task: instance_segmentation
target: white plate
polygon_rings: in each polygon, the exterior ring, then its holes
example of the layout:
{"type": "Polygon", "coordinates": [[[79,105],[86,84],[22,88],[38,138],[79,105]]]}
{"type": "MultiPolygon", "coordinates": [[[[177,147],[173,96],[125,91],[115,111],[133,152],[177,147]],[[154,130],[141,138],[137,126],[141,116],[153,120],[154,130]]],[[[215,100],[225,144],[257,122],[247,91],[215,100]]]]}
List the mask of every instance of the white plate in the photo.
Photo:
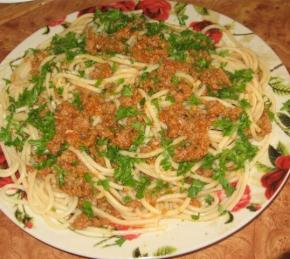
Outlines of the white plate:
{"type": "MultiPolygon", "coordinates": [[[[46,225],[41,217],[33,215],[34,219],[34,227],[31,229],[24,228],[14,217],[14,207],[0,198],[0,208],[13,222],[22,228],[28,233],[40,240],[48,244],[63,250],[76,254],[88,257],[107,258],[130,258],[137,247],[143,254],[147,254],[151,257],[157,254],[164,255],[168,252],[172,252],[174,256],[200,249],[227,237],[240,229],[255,218],[270,204],[286,182],[289,174],[285,172],[284,180],[269,200],[265,196],[265,189],[261,184],[260,179],[263,174],[258,171],[256,175],[252,175],[249,183],[250,193],[247,197],[250,204],[255,205],[257,210],[253,212],[246,208],[243,208],[236,212],[233,212],[234,218],[233,222],[226,224],[223,217],[206,223],[184,222],[177,220],[172,220],[168,221],[168,228],[165,232],[161,232],[144,234],[136,239],[125,242],[121,247],[115,246],[105,248],[93,246],[102,239],[95,237],[87,237],[80,235],[68,230],[55,230],[46,225]]],[[[193,21],[210,20],[230,28],[237,40],[254,51],[267,66],[272,70],[271,75],[282,78],[287,81],[289,77],[286,68],[282,65],[280,60],[270,47],[261,39],[244,26],[230,18],[213,11],[207,10],[208,14],[202,15],[200,14],[206,10],[195,9],[192,5],[186,5],[186,13],[189,17],[186,21],[187,25],[193,21]]],[[[2,65],[22,55],[26,49],[35,47],[40,43],[62,29],[62,25],[56,25],[56,21],[48,34],[44,34],[47,29],[43,28],[33,34],[18,46],[3,60],[2,65]]],[[[289,149],[290,143],[289,138],[276,123],[273,128],[273,136],[271,144],[276,147],[279,141],[283,142],[289,149]]],[[[276,94],[275,97],[277,101],[277,110],[281,108],[282,103],[289,99],[289,96],[276,94]]],[[[170,14],[169,21],[178,24],[174,11],[175,2],[170,2],[171,9],[170,14]]],[[[77,12],[66,17],[66,21],[71,21],[76,18],[77,12]]],[[[17,1],[6,1],[11,3],[17,1]]],[[[8,71],[1,71],[5,74],[8,71]]]]}

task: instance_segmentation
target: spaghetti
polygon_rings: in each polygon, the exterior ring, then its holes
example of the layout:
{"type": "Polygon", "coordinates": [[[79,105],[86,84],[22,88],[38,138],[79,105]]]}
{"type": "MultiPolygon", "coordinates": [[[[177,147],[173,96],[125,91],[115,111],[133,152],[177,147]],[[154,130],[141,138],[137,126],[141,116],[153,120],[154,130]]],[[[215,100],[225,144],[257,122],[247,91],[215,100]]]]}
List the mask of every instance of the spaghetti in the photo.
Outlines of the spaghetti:
{"type": "Polygon", "coordinates": [[[159,229],[158,225],[162,219],[173,218],[204,221],[211,220],[234,208],[243,195],[253,165],[265,151],[271,131],[271,124],[268,113],[275,108],[268,105],[272,99],[266,89],[269,73],[253,53],[236,42],[229,32],[217,25],[212,24],[197,32],[178,26],[150,20],[138,12],[124,13],[118,10],[108,10],[104,12],[98,10],[95,14],[87,14],[80,17],[61,33],[27,53],[12,72],[11,82],[1,88],[0,94],[1,104],[1,147],[7,160],[8,169],[0,169],[0,177],[12,177],[13,183],[4,186],[1,191],[6,198],[12,199],[19,205],[26,205],[35,213],[41,215],[52,227],[81,229],[102,228],[115,230],[117,225],[127,226],[125,231],[116,230],[115,233],[140,233],[159,229]],[[223,30],[223,40],[217,46],[204,34],[213,27],[223,30]],[[10,194],[23,193],[22,198],[10,194]]]}

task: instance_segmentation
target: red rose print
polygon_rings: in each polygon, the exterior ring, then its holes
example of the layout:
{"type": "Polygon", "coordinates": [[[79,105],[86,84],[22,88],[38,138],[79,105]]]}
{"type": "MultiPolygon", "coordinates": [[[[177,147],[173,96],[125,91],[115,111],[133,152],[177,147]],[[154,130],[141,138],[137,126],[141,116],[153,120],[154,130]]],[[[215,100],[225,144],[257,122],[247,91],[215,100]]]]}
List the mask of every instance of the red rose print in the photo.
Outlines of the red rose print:
{"type": "Polygon", "coordinates": [[[199,32],[206,27],[213,24],[211,21],[203,20],[204,21],[196,22],[192,22],[190,25],[190,27],[194,30],[199,32]]]}
{"type": "Polygon", "coordinates": [[[273,193],[274,194],[281,184],[286,176],[288,171],[289,171],[290,165],[290,156],[280,156],[275,160],[276,170],[270,173],[265,174],[261,179],[262,186],[266,188],[265,195],[268,199],[272,197],[273,193]]]}
{"type": "MultiPolygon", "coordinates": [[[[1,178],[0,176],[0,188],[1,188],[6,185],[12,183],[13,183],[12,179],[9,175],[9,177],[5,177],[1,178]]],[[[3,155],[1,148],[0,151],[0,167],[3,168],[7,168],[6,157],[5,159],[4,153],[3,155]]]]}
{"type": "Polygon", "coordinates": [[[9,175],[9,177],[0,178],[0,188],[1,188],[8,184],[13,183],[12,179],[9,175]]]}
{"type": "Polygon", "coordinates": [[[171,8],[171,7],[170,3],[164,0],[141,0],[137,6],[137,9],[142,9],[144,14],[145,15],[153,19],[161,21],[168,19],[171,8]]]}
{"type": "MultiPolygon", "coordinates": [[[[243,208],[247,207],[250,202],[251,198],[251,194],[250,187],[247,185],[245,189],[244,193],[241,198],[239,202],[238,202],[232,210],[232,212],[235,212],[243,208]]],[[[236,186],[236,182],[231,185],[236,186]]]]}
{"type": "Polygon", "coordinates": [[[6,159],[3,153],[1,153],[2,152],[0,149],[0,163],[1,167],[6,161],[6,159]]]}
{"type": "MultiPolygon", "coordinates": [[[[212,28],[212,29],[207,30],[205,34],[212,39],[215,44],[216,44],[220,41],[222,37],[222,31],[216,28],[212,28]]],[[[190,25],[190,27],[194,30],[199,32],[203,30],[206,27],[213,24],[211,21],[203,20],[204,21],[196,22],[192,22],[190,25]]]]}
{"type": "Polygon", "coordinates": [[[96,11],[96,7],[90,7],[85,9],[84,9],[78,12],[77,17],[81,16],[88,13],[94,13],[96,11]]]}
{"type": "Polygon", "coordinates": [[[275,160],[275,164],[277,168],[284,170],[289,170],[290,166],[290,156],[280,156],[275,160]]]}
{"type": "Polygon", "coordinates": [[[206,32],[206,36],[207,35],[212,39],[215,44],[219,43],[222,37],[222,32],[218,29],[210,29],[210,30],[206,32]]]}
{"type": "Polygon", "coordinates": [[[126,235],[122,235],[123,238],[127,240],[132,240],[137,238],[141,235],[139,234],[130,234],[126,235]]]}
{"type": "Polygon", "coordinates": [[[49,27],[53,27],[61,24],[64,23],[64,22],[66,18],[66,16],[64,17],[50,21],[48,24],[49,27]]]}
{"type": "MultiPolygon", "coordinates": [[[[139,234],[130,234],[126,235],[121,235],[124,239],[128,240],[132,240],[137,238],[141,235],[139,234]]],[[[113,223],[112,226],[113,226],[118,230],[127,230],[130,228],[127,226],[116,224],[113,223]]]]}
{"type": "MultiPolygon", "coordinates": [[[[235,212],[243,208],[247,207],[250,202],[251,198],[251,191],[249,186],[247,184],[246,187],[242,196],[240,200],[235,206],[232,210],[232,212],[235,212]]],[[[219,201],[220,203],[221,201],[225,195],[225,191],[223,190],[219,191],[218,190],[217,194],[219,201]]],[[[234,182],[230,184],[234,187],[236,187],[237,183],[238,182],[234,182]]]]}
{"type": "Polygon", "coordinates": [[[30,230],[33,226],[33,225],[32,221],[29,221],[25,223],[25,227],[29,228],[30,230]]]}
{"type": "Polygon", "coordinates": [[[106,10],[110,8],[122,10],[120,11],[131,11],[135,9],[135,5],[136,6],[134,1],[119,1],[121,2],[117,2],[109,4],[102,6],[101,10],[106,10]]]}
{"type": "Polygon", "coordinates": [[[266,188],[265,195],[269,200],[275,192],[279,187],[283,180],[286,175],[286,171],[280,170],[278,170],[273,172],[265,174],[261,179],[262,185],[266,188]]]}

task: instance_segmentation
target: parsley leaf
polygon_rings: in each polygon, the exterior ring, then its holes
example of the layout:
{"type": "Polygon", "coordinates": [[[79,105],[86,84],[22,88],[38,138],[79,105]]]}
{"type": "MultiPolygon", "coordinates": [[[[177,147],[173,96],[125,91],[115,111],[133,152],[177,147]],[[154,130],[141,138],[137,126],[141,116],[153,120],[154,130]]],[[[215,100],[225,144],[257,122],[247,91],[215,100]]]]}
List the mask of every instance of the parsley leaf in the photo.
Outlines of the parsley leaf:
{"type": "Polygon", "coordinates": [[[216,159],[216,157],[215,156],[211,154],[207,154],[203,159],[202,164],[202,168],[209,169],[211,169],[213,166],[214,162],[216,159]]]}
{"type": "Polygon", "coordinates": [[[170,160],[170,156],[169,156],[168,152],[164,152],[164,156],[163,154],[164,158],[161,160],[160,164],[165,171],[167,171],[171,169],[172,167],[170,160]]]}
{"type": "Polygon", "coordinates": [[[179,33],[172,33],[170,34],[168,39],[169,47],[169,55],[176,60],[183,61],[185,61],[190,50],[205,50],[209,51],[210,49],[214,49],[214,45],[211,39],[204,34],[187,29],[179,33]]]}
{"type": "Polygon", "coordinates": [[[102,10],[97,10],[94,15],[94,22],[104,31],[109,34],[115,33],[116,32],[124,28],[128,25],[128,23],[134,20],[135,18],[134,16],[130,16],[117,9],[109,9],[108,11],[104,12],[100,11],[102,10]]]}
{"type": "Polygon", "coordinates": [[[223,132],[223,136],[230,136],[233,132],[235,128],[235,126],[231,120],[228,118],[224,117],[219,119],[215,121],[214,121],[213,125],[214,127],[219,129],[223,132]]]}
{"type": "Polygon", "coordinates": [[[133,92],[130,86],[131,85],[124,85],[122,91],[122,95],[124,96],[131,97],[133,94],[133,92]]]}
{"type": "Polygon", "coordinates": [[[135,116],[139,114],[138,110],[134,107],[132,106],[128,106],[130,107],[121,107],[117,110],[115,114],[116,120],[120,120],[125,118],[135,116]]]}
{"type": "Polygon", "coordinates": [[[44,105],[43,105],[35,109],[30,110],[28,114],[27,122],[29,123],[41,132],[42,134],[41,138],[37,140],[31,140],[28,142],[36,147],[36,153],[39,154],[43,154],[46,150],[48,142],[52,139],[55,134],[55,124],[54,115],[52,112],[48,111],[43,115],[42,114],[46,106],[44,105]]]}
{"type": "Polygon", "coordinates": [[[189,162],[186,161],[184,162],[179,163],[177,171],[177,173],[178,177],[179,175],[183,175],[190,171],[193,166],[195,163],[196,162],[192,161],[189,162]]]}
{"type": "Polygon", "coordinates": [[[83,104],[81,99],[80,94],[79,92],[74,92],[73,95],[72,105],[76,107],[79,111],[82,111],[83,109],[83,104]]]}
{"type": "Polygon", "coordinates": [[[149,22],[151,23],[147,23],[145,24],[146,30],[146,35],[151,36],[158,34],[159,34],[164,30],[168,28],[169,27],[162,22],[149,22]]]}
{"type": "Polygon", "coordinates": [[[165,189],[168,189],[169,187],[169,183],[164,181],[160,179],[157,179],[155,185],[153,189],[152,194],[155,195],[161,191],[165,189]]]}
{"type": "Polygon", "coordinates": [[[82,212],[90,218],[93,218],[94,216],[94,215],[91,202],[87,200],[84,200],[82,206],[82,212]]]}
{"type": "Polygon", "coordinates": [[[108,191],[110,187],[109,184],[109,180],[107,179],[101,179],[103,180],[98,180],[97,184],[102,186],[106,191],[108,191]]]}
{"type": "Polygon", "coordinates": [[[54,164],[53,169],[56,174],[59,186],[63,186],[65,182],[65,173],[66,173],[64,169],[57,165],[55,165],[54,164]]]}
{"type": "Polygon", "coordinates": [[[51,43],[51,49],[52,53],[57,55],[60,54],[65,53],[66,55],[67,60],[69,61],[73,60],[76,55],[80,54],[85,53],[85,40],[83,36],[79,37],[78,37],[76,33],[71,31],[69,32],[63,36],[58,35],[58,34],[53,37],[51,43]]]}
{"type": "Polygon", "coordinates": [[[225,171],[221,169],[217,169],[219,170],[214,170],[214,172],[213,179],[217,180],[222,186],[225,191],[226,191],[226,195],[229,196],[234,192],[235,188],[231,185],[230,185],[228,181],[225,177],[225,171]]]}
{"type": "Polygon", "coordinates": [[[133,172],[132,174],[134,164],[136,160],[132,158],[125,156],[124,156],[119,153],[119,149],[115,146],[109,146],[106,151],[104,155],[113,163],[117,166],[116,167],[114,171],[114,178],[119,182],[126,186],[134,187],[136,185],[136,181],[133,176],[133,172]]]}
{"type": "Polygon", "coordinates": [[[205,198],[205,203],[206,201],[207,205],[211,205],[214,200],[214,199],[209,193],[205,198]]]}
{"type": "Polygon", "coordinates": [[[180,83],[180,79],[175,75],[174,74],[171,78],[171,83],[175,84],[173,85],[178,85],[180,83]]]}
{"type": "Polygon", "coordinates": [[[188,97],[187,101],[186,101],[188,104],[195,105],[201,104],[201,100],[193,94],[192,95],[188,97]]]}
{"type": "Polygon", "coordinates": [[[19,96],[17,100],[10,99],[11,105],[15,106],[15,108],[19,108],[24,106],[28,106],[30,107],[37,101],[40,94],[44,91],[45,87],[44,88],[44,83],[46,76],[47,73],[52,71],[52,67],[56,64],[53,62],[48,62],[43,65],[39,74],[40,75],[34,76],[32,77],[31,82],[35,85],[29,91],[26,87],[24,90],[19,96]]]}
{"type": "Polygon", "coordinates": [[[200,216],[200,213],[196,214],[191,215],[192,220],[197,221],[195,220],[199,220],[200,216]]]}
{"type": "Polygon", "coordinates": [[[138,135],[134,140],[129,150],[132,151],[136,151],[138,147],[142,144],[143,144],[143,143],[145,139],[145,128],[142,123],[137,122],[132,125],[134,129],[136,129],[138,131],[138,135]]]}
{"type": "Polygon", "coordinates": [[[136,187],[136,198],[138,199],[142,199],[144,197],[144,193],[146,188],[150,183],[150,181],[148,177],[144,176],[145,177],[141,177],[139,181],[137,182],[136,187]]]}
{"type": "Polygon", "coordinates": [[[193,198],[195,198],[200,191],[202,190],[206,183],[203,182],[197,179],[193,179],[190,187],[188,190],[188,197],[193,198]]]}
{"type": "MultiPolygon", "coordinates": [[[[218,90],[217,93],[217,97],[221,98],[222,99],[231,99],[238,100],[239,96],[239,94],[245,91],[246,86],[248,82],[252,81],[253,77],[253,71],[250,69],[240,69],[242,70],[237,70],[234,72],[227,72],[228,75],[231,82],[232,86],[228,88],[223,88],[218,90]]],[[[214,95],[212,92],[209,94],[214,95]]]]}
{"type": "Polygon", "coordinates": [[[245,110],[251,107],[250,103],[245,99],[241,99],[239,102],[240,106],[243,110],[245,110]]]}

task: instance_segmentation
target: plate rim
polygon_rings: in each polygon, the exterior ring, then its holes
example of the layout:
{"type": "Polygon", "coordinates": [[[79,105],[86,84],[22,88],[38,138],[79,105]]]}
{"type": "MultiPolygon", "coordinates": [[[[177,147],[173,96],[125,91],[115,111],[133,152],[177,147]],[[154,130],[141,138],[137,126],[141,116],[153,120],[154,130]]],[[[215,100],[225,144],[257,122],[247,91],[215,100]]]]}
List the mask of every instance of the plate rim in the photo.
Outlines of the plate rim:
{"type": "MultiPolygon", "coordinates": [[[[263,214],[276,199],[286,185],[290,177],[290,168],[280,185],[271,198],[267,200],[262,203],[263,206],[248,220],[244,223],[238,226],[239,227],[234,227],[223,236],[210,243],[188,251],[182,252],[177,252],[171,255],[166,255],[166,258],[173,258],[177,256],[181,256],[196,252],[209,247],[213,246],[222,241],[230,237],[240,231],[246,227],[255,220],[263,214]]],[[[10,203],[8,208],[6,209],[2,201],[0,204],[0,209],[6,217],[22,230],[24,230],[27,234],[51,247],[58,249],[72,255],[85,256],[91,258],[109,258],[107,257],[92,257],[76,251],[70,248],[69,249],[65,249],[57,243],[52,243],[43,239],[39,234],[35,233],[24,227],[20,225],[14,217],[10,217],[7,212],[10,208],[10,203]]],[[[290,77],[290,73],[287,68],[282,61],[271,45],[258,34],[247,26],[240,22],[229,16],[209,8],[206,8],[212,12],[228,19],[244,27],[252,33],[258,40],[263,42],[272,51],[271,56],[275,55],[277,59],[281,62],[282,66],[286,71],[288,77],[290,77]]],[[[16,53],[20,47],[21,50],[21,45],[25,42],[31,40],[31,36],[32,37],[38,36],[36,34],[40,33],[46,27],[41,27],[33,32],[13,48],[0,62],[0,67],[4,64],[9,60],[9,56],[14,54],[14,50],[16,53]]],[[[68,13],[67,16],[73,15],[77,14],[80,10],[74,12],[68,13]]],[[[189,6],[195,7],[200,5],[189,3],[185,3],[189,6]]],[[[149,256],[148,258],[163,258],[163,256],[149,256]]],[[[41,216],[37,214],[33,213],[33,217],[41,218],[41,216]]],[[[166,0],[172,4],[176,4],[176,1],[166,0]]],[[[58,231],[56,230],[50,229],[53,231],[58,231]]],[[[40,43],[44,41],[39,41],[40,43]]]]}

